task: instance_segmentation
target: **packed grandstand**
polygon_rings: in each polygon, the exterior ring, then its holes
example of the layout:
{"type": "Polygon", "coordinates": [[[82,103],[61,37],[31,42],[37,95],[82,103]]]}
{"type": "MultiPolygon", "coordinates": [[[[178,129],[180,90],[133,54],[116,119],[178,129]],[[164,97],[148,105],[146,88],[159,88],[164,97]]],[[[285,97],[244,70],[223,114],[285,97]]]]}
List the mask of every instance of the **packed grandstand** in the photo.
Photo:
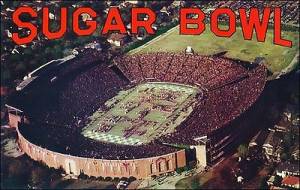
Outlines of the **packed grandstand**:
{"type": "MultiPolygon", "coordinates": [[[[23,84],[22,90],[17,91],[9,100],[8,105],[21,111],[26,120],[20,124],[19,130],[22,135],[32,143],[52,151],[75,156],[112,160],[145,158],[167,154],[178,150],[178,145],[195,145],[199,143],[196,139],[200,137],[216,135],[218,130],[227,125],[251,106],[259,96],[263,89],[266,81],[266,69],[262,64],[254,63],[246,63],[237,60],[233,60],[219,56],[187,55],[183,53],[153,53],[118,56],[110,62],[104,53],[86,52],[66,61],[59,61],[51,67],[44,68],[30,76],[30,83],[23,84]],[[157,83],[189,86],[197,89],[198,96],[191,112],[169,132],[161,134],[144,143],[137,144],[115,143],[87,137],[83,134],[84,129],[91,123],[91,118],[97,111],[108,112],[107,102],[122,92],[129,90],[139,85],[157,83]]],[[[142,138],[147,132],[146,125],[139,124],[140,120],[149,125],[149,120],[143,120],[150,110],[167,109],[176,109],[172,107],[162,107],[155,103],[147,106],[147,111],[139,120],[135,119],[136,124],[130,129],[116,133],[123,139],[138,137],[142,138]],[[144,132],[140,132],[142,127],[144,132]]],[[[110,135],[117,122],[125,117],[115,117],[106,119],[111,123],[115,123],[108,128],[95,128],[99,131],[110,135]]],[[[156,120],[157,133],[161,133],[170,123],[158,126],[156,120]]],[[[169,102],[177,97],[175,92],[168,92],[169,102]]],[[[168,122],[175,122],[176,117],[172,117],[168,122]]],[[[102,122],[100,117],[96,122],[102,122]]],[[[110,104],[117,104],[115,101],[110,104]]]]}

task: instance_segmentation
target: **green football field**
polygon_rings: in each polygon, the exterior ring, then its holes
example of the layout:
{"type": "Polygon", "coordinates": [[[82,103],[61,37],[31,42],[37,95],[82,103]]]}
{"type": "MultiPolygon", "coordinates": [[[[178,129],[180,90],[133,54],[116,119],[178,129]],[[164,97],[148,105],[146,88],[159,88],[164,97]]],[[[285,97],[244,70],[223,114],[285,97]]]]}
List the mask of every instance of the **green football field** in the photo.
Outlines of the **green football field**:
{"type": "Polygon", "coordinates": [[[154,82],[150,83],[145,83],[124,91],[119,92],[119,94],[106,102],[104,109],[96,111],[89,119],[91,119],[87,126],[83,128],[82,134],[86,137],[96,140],[113,143],[129,145],[140,145],[148,142],[160,136],[174,131],[177,126],[191,113],[196,103],[196,95],[199,93],[198,88],[190,86],[177,84],[154,82]]]}
{"type": "Polygon", "coordinates": [[[293,41],[293,47],[291,48],[279,46],[273,44],[273,30],[269,29],[267,35],[265,42],[257,42],[255,33],[253,36],[253,40],[249,41],[243,39],[243,35],[240,27],[238,27],[236,32],[231,38],[217,37],[209,30],[209,25],[206,25],[206,31],[200,35],[180,35],[178,27],[174,28],[170,31],[144,45],[129,52],[129,54],[152,52],[157,52],[161,51],[166,52],[183,52],[187,46],[191,46],[198,54],[209,55],[227,51],[226,56],[231,58],[235,58],[247,61],[253,61],[257,57],[265,57],[267,61],[267,67],[274,73],[279,72],[287,67],[293,59],[298,51],[299,45],[299,36],[298,32],[282,32],[282,38],[293,41]]]}

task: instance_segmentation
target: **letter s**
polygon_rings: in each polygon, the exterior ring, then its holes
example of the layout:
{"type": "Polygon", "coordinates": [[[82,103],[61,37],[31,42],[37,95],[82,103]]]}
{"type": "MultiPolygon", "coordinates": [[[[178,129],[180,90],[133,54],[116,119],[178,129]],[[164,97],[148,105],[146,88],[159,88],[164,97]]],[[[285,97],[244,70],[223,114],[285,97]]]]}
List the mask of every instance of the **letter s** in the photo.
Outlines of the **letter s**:
{"type": "Polygon", "coordinates": [[[20,37],[19,33],[12,33],[12,39],[16,44],[20,45],[30,43],[37,35],[37,30],[36,26],[29,22],[25,22],[21,21],[19,17],[20,17],[21,14],[26,13],[30,15],[32,17],[37,17],[37,13],[30,7],[18,7],[14,12],[12,16],[13,21],[17,26],[22,28],[26,28],[30,30],[30,34],[29,35],[24,37],[20,37]]]}

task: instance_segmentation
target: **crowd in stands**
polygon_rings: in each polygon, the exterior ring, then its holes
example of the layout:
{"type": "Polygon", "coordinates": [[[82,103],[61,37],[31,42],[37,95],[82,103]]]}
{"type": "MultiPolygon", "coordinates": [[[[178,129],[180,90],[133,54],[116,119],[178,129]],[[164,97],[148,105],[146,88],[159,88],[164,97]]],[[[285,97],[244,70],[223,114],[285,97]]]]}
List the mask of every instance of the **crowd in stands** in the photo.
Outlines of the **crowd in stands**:
{"type": "Polygon", "coordinates": [[[122,89],[129,87],[128,80],[121,79],[110,67],[102,63],[91,64],[77,72],[71,72],[61,80],[47,86],[46,93],[42,93],[44,97],[43,101],[47,100],[48,104],[39,103],[39,99],[34,99],[35,103],[28,107],[35,109],[34,113],[35,119],[32,119],[29,127],[21,127],[21,132],[25,137],[34,143],[52,150],[78,156],[108,159],[128,159],[148,157],[174,152],[176,149],[162,144],[164,143],[187,144],[195,144],[194,138],[205,135],[227,124],[237,117],[253,104],[265,86],[266,72],[264,66],[260,65],[251,69],[246,68],[232,60],[221,57],[167,53],[154,53],[119,57],[113,61],[130,80],[137,83],[146,81],[150,78],[157,81],[175,82],[203,86],[206,90],[190,116],[177,127],[174,133],[168,134],[154,140],[148,144],[134,146],[106,143],[86,138],[80,133],[88,121],[88,117],[103,105],[105,101],[114,96],[122,89]]]}
{"type": "Polygon", "coordinates": [[[124,71],[131,81],[136,81],[140,82],[149,79],[155,79],[159,81],[192,84],[198,84],[207,88],[211,88],[217,85],[235,80],[237,77],[247,75],[247,69],[231,60],[218,57],[195,55],[191,55],[171,53],[161,53],[152,53],[137,55],[126,55],[121,58],[116,59],[114,63],[119,66],[119,68],[124,71]]]}
{"type": "Polygon", "coordinates": [[[263,66],[259,66],[249,72],[249,77],[243,79],[243,80],[232,83],[213,90],[206,91],[205,97],[194,110],[189,117],[190,119],[186,119],[181,125],[176,128],[176,132],[165,136],[160,138],[161,142],[165,142],[179,144],[196,144],[195,138],[208,134],[225,125],[236,118],[248,108],[255,102],[258,96],[263,89],[265,84],[266,74],[265,68],[263,66]]]}
{"type": "MultiPolygon", "coordinates": [[[[65,65],[65,68],[58,68],[57,72],[48,73],[48,75],[40,76],[39,83],[37,84],[32,84],[33,87],[26,88],[21,96],[26,96],[26,102],[21,97],[15,106],[20,107],[25,111],[27,116],[34,119],[36,118],[47,123],[54,123],[61,125],[70,125],[78,123],[81,120],[94,112],[109,98],[114,97],[121,87],[125,86],[128,82],[122,79],[111,69],[103,62],[107,61],[104,54],[97,53],[99,55],[86,54],[74,59],[65,65]],[[54,76],[58,79],[53,82],[50,81],[54,76]]],[[[11,101],[15,102],[17,98],[13,96],[11,101]]]]}
{"type": "Polygon", "coordinates": [[[190,119],[185,120],[177,129],[175,133],[169,134],[162,138],[162,142],[185,144],[191,144],[196,143],[192,140],[202,134],[206,134],[226,124],[238,116],[254,103],[258,95],[264,87],[266,74],[264,67],[260,65],[253,69],[246,68],[237,61],[215,56],[189,55],[184,54],[166,53],[155,53],[141,54],[138,60],[138,55],[134,55],[135,61],[146,60],[148,56],[150,60],[155,60],[152,65],[147,63],[141,62],[135,63],[134,68],[131,64],[130,59],[131,55],[126,55],[121,59],[115,60],[115,64],[119,66],[129,76],[131,76],[130,80],[142,82],[147,80],[147,78],[155,79],[159,81],[181,83],[189,84],[193,85],[197,84],[203,87],[207,90],[204,100],[199,102],[199,104],[189,117],[190,119]],[[147,72],[147,76],[142,74],[147,72]],[[153,74],[149,76],[150,72],[153,74]],[[122,62],[117,61],[122,60],[122,62]]]}

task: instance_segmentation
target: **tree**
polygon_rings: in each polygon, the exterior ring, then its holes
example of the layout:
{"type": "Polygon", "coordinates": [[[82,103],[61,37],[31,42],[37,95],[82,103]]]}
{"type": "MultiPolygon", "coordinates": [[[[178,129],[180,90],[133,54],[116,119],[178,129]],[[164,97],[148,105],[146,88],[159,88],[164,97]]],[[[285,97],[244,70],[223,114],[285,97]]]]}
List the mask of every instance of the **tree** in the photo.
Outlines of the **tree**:
{"type": "Polygon", "coordinates": [[[267,179],[265,176],[260,182],[259,189],[268,189],[267,179]]]}
{"type": "Polygon", "coordinates": [[[176,171],[179,175],[180,174],[185,170],[184,167],[179,167],[181,168],[177,168],[176,171]]]}
{"type": "Polygon", "coordinates": [[[245,144],[241,144],[238,148],[238,155],[243,158],[245,159],[248,155],[248,148],[245,144]]]}
{"type": "Polygon", "coordinates": [[[220,176],[221,176],[223,180],[228,181],[232,181],[232,177],[233,177],[231,173],[231,168],[226,166],[220,171],[220,176]]]}
{"type": "Polygon", "coordinates": [[[8,168],[8,180],[7,182],[12,184],[7,184],[10,186],[11,185],[12,188],[15,188],[22,184],[26,184],[28,180],[28,169],[26,165],[25,166],[21,160],[15,160],[11,162],[10,161],[8,168]]]}
{"type": "Polygon", "coordinates": [[[21,161],[19,160],[17,160],[13,162],[8,166],[8,173],[9,177],[17,177],[21,176],[20,177],[24,176],[24,169],[21,161]]]}
{"type": "Polygon", "coordinates": [[[281,186],[282,179],[283,178],[277,175],[275,175],[274,182],[273,181],[274,186],[281,186]]]}
{"type": "Polygon", "coordinates": [[[291,131],[289,130],[284,137],[284,146],[288,148],[292,146],[293,142],[293,135],[291,131]]]}
{"type": "Polygon", "coordinates": [[[3,81],[3,85],[5,83],[11,79],[11,74],[9,70],[7,69],[3,69],[2,67],[3,71],[1,73],[1,85],[3,81]]]}
{"type": "Polygon", "coordinates": [[[34,168],[31,172],[31,185],[40,187],[44,185],[48,182],[49,178],[48,180],[48,175],[49,175],[47,171],[40,167],[36,167],[38,168],[34,168]]]}
{"type": "Polygon", "coordinates": [[[81,172],[79,176],[78,177],[82,179],[88,179],[88,176],[82,172],[81,172]]]}
{"type": "Polygon", "coordinates": [[[287,153],[283,152],[280,156],[281,160],[284,161],[288,160],[289,157],[287,153]]]}

